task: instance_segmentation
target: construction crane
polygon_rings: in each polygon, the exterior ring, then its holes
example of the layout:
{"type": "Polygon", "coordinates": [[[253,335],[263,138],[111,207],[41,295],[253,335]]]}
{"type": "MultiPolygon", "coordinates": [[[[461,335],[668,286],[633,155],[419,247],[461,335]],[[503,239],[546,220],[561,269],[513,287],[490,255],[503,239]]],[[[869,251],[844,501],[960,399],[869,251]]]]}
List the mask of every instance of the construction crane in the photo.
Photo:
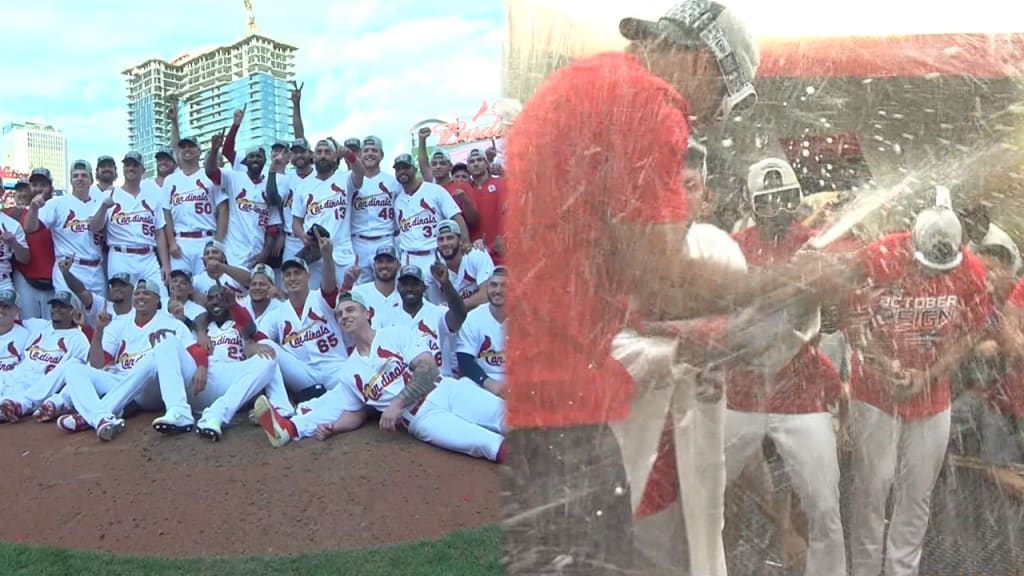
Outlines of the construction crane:
{"type": "Polygon", "coordinates": [[[246,29],[247,35],[254,35],[258,32],[254,16],[251,0],[243,0],[246,11],[248,14],[248,19],[246,29]]]}

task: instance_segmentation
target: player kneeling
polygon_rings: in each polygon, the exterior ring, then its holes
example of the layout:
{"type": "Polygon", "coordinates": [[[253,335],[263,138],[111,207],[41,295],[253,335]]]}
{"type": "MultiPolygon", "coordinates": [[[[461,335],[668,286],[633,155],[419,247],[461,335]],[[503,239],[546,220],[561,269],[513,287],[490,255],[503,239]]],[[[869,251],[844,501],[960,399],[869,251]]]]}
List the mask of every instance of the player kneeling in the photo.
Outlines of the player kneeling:
{"type": "Polygon", "coordinates": [[[235,302],[235,295],[231,290],[215,284],[206,293],[207,332],[212,346],[208,367],[198,366],[192,380],[191,405],[193,411],[203,411],[195,429],[201,437],[217,442],[222,434],[222,425],[231,421],[241,406],[263,390],[283,410],[291,409],[283,379],[272,348],[257,341],[266,337],[257,328],[248,311],[235,302]]]}
{"type": "Polygon", "coordinates": [[[380,428],[391,431],[402,428],[419,440],[453,451],[501,462],[504,439],[501,428],[504,411],[504,401],[469,382],[446,378],[438,380],[439,370],[435,360],[415,331],[400,327],[377,330],[371,328],[366,305],[358,295],[347,293],[339,297],[336,315],[341,329],[356,347],[340,368],[338,385],[322,396],[299,405],[296,416],[288,420],[266,397],[257,398],[254,414],[276,448],[291,441],[315,436],[323,441],[333,435],[358,429],[365,422],[369,407],[381,411],[380,428]]]}

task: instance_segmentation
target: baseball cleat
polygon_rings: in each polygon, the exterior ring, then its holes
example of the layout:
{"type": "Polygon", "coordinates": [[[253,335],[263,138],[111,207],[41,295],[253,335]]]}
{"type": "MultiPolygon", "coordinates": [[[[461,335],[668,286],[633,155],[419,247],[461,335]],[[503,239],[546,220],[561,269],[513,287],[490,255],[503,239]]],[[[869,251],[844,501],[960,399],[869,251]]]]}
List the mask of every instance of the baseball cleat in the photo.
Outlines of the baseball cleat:
{"type": "Polygon", "coordinates": [[[261,427],[267,435],[272,446],[276,448],[287,445],[297,434],[293,423],[279,414],[275,408],[271,405],[265,396],[261,395],[256,400],[253,411],[261,427]]]}
{"type": "Polygon", "coordinates": [[[59,429],[69,433],[74,433],[89,430],[91,427],[78,413],[72,413],[61,416],[57,420],[57,425],[59,429]]]}
{"type": "Polygon", "coordinates": [[[163,434],[173,434],[190,432],[194,426],[194,421],[190,418],[185,418],[169,412],[153,421],[152,425],[155,430],[163,434]]]}
{"type": "Polygon", "coordinates": [[[98,438],[103,441],[111,441],[123,431],[126,425],[125,420],[118,418],[109,419],[104,417],[99,423],[96,430],[98,438]]]}
{"type": "Polygon", "coordinates": [[[222,434],[222,430],[221,423],[215,419],[201,419],[196,426],[196,430],[199,436],[210,440],[213,442],[218,442],[222,434]]]}
{"type": "Polygon", "coordinates": [[[254,426],[260,426],[259,418],[258,420],[255,409],[251,409],[248,413],[248,419],[250,423],[254,426]]]}
{"type": "Polygon", "coordinates": [[[42,423],[52,421],[58,416],[59,411],[53,402],[45,401],[33,412],[33,418],[38,422],[42,423]]]}
{"type": "Polygon", "coordinates": [[[5,400],[0,403],[0,421],[7,421],[13,423],[18,421],[22,415],[22,408],[20,404],[12,400],[5,400]]]}

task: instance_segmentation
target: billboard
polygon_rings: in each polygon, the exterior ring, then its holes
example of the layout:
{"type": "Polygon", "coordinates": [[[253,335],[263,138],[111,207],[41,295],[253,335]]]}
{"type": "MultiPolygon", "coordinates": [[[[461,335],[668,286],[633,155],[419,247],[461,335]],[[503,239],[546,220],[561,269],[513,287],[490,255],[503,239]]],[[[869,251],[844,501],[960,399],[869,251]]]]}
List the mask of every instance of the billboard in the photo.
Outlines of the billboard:
{"type": "Polygon", "coordinates": [[[505,100],[498,100],[491,102],[484,100],[474,113],[463,116],[458,116],[452,121],[434,118],[421,121],[410,127],[411,150],[415,151],[418,145],[418,131],[423,127],[430,127],[435,144],[427,147],[428,156],[438,149],[446,150],[451,157],[453,163],[464,162],[472,149],[477,148],[485,149],[494,146],[499,153],[504,149],[503,139],[514,115],[516,104],[505,100]]]}

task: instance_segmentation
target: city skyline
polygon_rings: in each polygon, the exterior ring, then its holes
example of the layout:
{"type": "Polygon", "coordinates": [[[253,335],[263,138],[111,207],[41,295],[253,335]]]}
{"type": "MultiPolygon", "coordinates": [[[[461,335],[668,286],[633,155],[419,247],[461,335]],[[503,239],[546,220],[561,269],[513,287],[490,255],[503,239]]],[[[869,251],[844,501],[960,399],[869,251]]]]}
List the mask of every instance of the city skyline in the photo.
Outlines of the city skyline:
{"type": "MultiPolygon", "coordinates": [[[[47,124],[32,122],[7,122],[0,130],[0,148],[2,152],[0,166],[9,167],[27,176],[34,168],[61,165],[61,168],[51,169],[54,187],[58,189],[66,188],[68,179],[66,166],[68,162],[65,135],[61,129],[47,124]]],[[[14,183],[5,183],[6,186],[14,183]]]]}
{"type": "MultiPolygon", "coordinates": [[[[472,5],[446,16],[435,7],[405,0],[383,2],[371,0],[348,6],[305,3],[287,5],[253,1],[258,34],[298,47],[294,75],[303,88],[302,113],[308,139],[360,137],[373,133],[384,139],[386,166],[396,154],[409,150],[409,126],[427,118],[454,120],[458,115],[471,116],[484,101],[491,102],[501,97],[501,54],[505,31],[504,3],[472,5]]],[[[104,42],[80,42],[77,35],[59,34],[40,44],[32,27],[10,27],[4,43],[34,47],[6,66],[8,77],[20,80],[15,89],[0,91],[0,126],[9,122],[37,121],[65,130],[68,161],[81,157],[92,162],[105,153],[119,159],[129,148],[127,102],[123,71],[150,58],[169,60],[215,46],[228,45],[246,36],[247,17],[242,2],[206,3],[195,0],[181,0],[158,27],[135,4],[122,0],[110,0],[99,13],[94,6],[55,2],[9,5],[5,13],[12,21],[31,22],[48,29],[85,29],[98,31],[104,42]]]]}

